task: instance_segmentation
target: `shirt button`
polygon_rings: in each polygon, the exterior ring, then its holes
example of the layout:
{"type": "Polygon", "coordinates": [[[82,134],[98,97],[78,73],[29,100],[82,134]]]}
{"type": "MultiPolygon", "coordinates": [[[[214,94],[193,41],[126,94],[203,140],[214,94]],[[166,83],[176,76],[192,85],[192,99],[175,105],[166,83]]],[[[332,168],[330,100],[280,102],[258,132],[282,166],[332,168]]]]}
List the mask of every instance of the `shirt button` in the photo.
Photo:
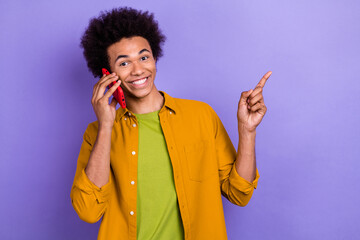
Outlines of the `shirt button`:
{"type": "Polygon", "coordinates": [[[134,127],[136,127],[136,124],[131,125],[134,127]]]}
{"type": "Polygon", "coordinates": [[[126,116],[124,119],[125,120],[127,120],[126,116]]]}
{"type": "Polygon", "coordinates": [[[134,212],[132,211],[130,211],[130,215],[134,215],[134,212]]]}
{"type": "Polygon", "coordinates": [[[135,155],[137,153],[134,151],[132,151],[132,155],[135,155]]]}
{"type": "Polygon", "coordinates": [[[128,115],[131,116],[131,113],[129,111],[128,115]]]}
{"type": "Polygon", "coordinates": [[[171,110],[170,113],[171,114],[172,114],[171,110]]]}
{"type": "Polygon", "coordinates": [[[131,181],[131,185],[134,185],[135,183],[135,181],[131,181]]]}

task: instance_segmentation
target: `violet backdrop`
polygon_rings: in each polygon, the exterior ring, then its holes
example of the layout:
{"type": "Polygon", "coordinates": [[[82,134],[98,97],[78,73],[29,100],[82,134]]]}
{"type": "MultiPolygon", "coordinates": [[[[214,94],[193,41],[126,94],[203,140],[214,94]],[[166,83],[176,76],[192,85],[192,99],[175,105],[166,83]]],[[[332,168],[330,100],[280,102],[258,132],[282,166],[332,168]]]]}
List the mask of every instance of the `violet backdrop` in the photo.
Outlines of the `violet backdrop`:
{"type": "Polygon", "coordinates": [[[0,214],[0,239],[96,239],[99,223],[89,224],[79,219],[71,205],[70,193],[83,134],[88,123],[97,120],[90,103],[93,85],[97,82],[87,69],[79,43],[90,18],[97,16],[100,11],[122,6],[129,6],[153,12],[167,38],[164,48],[164,55],[158,62],[157,87],[175,97],[194,99],[209,103],[219,115],[236,147],[238,141],[236,117],[237,105],[241,92],[253,88],[267,71],[274,71],[264,89],[264,97],[268,110],[257,131],[256,156],[260,177],[258,186],[249,204],[244,208],[233,205],[223,198],[224,210],[229,239],[359,239],[359,168],[359,127],[360,117],[359,110],[360,24],[360,1],[311,0],[297,1],[274,0],[270,1],[192,1],[188,0],[176,1],[113,1],[0,1],[0,68],[1,72],[0,117],[0,214]]]}

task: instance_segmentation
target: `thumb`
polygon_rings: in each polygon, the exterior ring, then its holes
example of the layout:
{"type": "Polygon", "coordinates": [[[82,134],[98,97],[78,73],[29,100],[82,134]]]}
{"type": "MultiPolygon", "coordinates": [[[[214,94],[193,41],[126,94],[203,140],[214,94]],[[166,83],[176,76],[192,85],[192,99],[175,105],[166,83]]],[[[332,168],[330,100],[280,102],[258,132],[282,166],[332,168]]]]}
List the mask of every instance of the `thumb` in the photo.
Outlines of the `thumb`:
{"type": "Polygon", "coordinates": [[[110,106],[115,108],[118,102],[117,101],[114,96],[111,101],[110,106]]]}
{"type": "Polygon", "coordinates": [[[246,91],[242,92],[240,99],[240,103],[246,103],[246,102],[248,98],[251,94],[253,91],[253,89],[248,90],[250,91],[246,91]]]}

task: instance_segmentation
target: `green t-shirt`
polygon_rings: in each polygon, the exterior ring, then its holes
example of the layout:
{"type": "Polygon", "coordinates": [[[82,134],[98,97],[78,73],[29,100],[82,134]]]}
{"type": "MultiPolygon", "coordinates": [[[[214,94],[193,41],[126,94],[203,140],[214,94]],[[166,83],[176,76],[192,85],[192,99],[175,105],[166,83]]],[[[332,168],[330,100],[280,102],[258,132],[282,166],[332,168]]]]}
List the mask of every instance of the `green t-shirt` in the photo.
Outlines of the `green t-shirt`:
{"type": "Polygon", "coordinates": [[[135,114],[138,120],[139,132],[138,164],[137,207],[137,239],[140,240],[184,240],[184,235],[180,212],[179,210],[171,162],[167,149],[165,139],[161,127],[158,115],[159,111],[143,114],[135,114]]]}

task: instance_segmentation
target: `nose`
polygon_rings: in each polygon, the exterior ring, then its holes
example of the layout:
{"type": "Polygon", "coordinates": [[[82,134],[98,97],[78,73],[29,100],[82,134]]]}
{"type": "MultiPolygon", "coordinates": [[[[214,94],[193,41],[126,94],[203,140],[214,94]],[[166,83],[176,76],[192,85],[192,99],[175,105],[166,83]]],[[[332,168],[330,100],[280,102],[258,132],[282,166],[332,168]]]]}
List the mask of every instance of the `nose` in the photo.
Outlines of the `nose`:
{"type": "Polygon", "coordinates": [[[133,65],[131,73],[133,75],[138,76],[142,75],[144,71],[142,66],[141,63],[137,62],[134,62],[133,65]]]}

